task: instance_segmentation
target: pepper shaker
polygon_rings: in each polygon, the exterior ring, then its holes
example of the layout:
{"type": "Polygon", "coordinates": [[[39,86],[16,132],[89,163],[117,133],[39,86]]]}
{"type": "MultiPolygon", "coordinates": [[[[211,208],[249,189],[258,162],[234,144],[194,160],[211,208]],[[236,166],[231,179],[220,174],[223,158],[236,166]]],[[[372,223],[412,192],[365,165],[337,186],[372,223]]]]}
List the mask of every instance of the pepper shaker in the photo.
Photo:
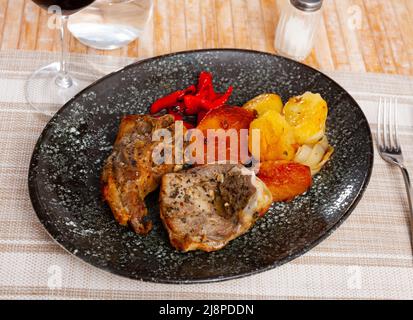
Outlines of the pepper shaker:
{"type": "Polygon", "coordinates": [[[289,0],[283,8],[276,32],[275,43],[275,48],[279,54],[300,61],[304,60],[311,52],[314,44],[314,39],[321,16],[321,9],[323,0],[289,0]]]}

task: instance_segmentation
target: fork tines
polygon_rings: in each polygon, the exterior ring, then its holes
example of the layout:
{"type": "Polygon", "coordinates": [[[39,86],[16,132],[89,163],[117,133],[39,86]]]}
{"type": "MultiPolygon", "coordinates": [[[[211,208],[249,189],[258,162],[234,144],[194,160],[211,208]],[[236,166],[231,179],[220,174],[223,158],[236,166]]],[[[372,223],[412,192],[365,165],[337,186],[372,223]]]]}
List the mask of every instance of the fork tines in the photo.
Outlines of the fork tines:
{"type": "Polygon", "coordinates": [[[398,102],[396,98],[385,98],[381,97],[379,103],[378,121],[377,126],[378,126],[377,135],[378,146],[380,151],[395,152],[397,153],[400,152],[400,145],[398,137],[398,123],[397,112],[398,102]]]}

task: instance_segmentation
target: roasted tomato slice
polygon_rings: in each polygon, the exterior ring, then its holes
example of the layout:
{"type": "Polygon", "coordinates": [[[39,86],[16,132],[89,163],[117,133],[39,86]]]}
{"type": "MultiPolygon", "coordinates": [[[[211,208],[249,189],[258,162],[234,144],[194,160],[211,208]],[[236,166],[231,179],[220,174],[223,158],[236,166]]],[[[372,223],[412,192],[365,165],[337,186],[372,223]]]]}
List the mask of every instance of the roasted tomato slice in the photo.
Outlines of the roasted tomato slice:
{"type": "Polygon", "coordinates": [[[238,162],[242,162],[245,160],[244,153],[248,156],[248,139],[247,135],[251,123],[255,118],[254,113],[243,108],[239,107],[223,106],[209,111],[196,128],[203,132],[205,139],[205,159],[204,163],[213,163],[224,160],[227,161],[233,160],[238,162]],[[207,152],[208,140],[208,134],[210,139],[215,139],[215,154],[213,157],[210,151],[209,157],[207,152]],[[219,149],[219,141],[225,141],[225,148],[219,149]],[[242,139],[240,133],[242,128],[244,130],[246,140],[242,139]],[[220,150],[225,150],[225,154],[220,154],[220,150]],[[237,148],[233,147],[235,142],[237,144],[237,148]],[[242,142],[245,145],[241,147],[242,142]],[[212,132],[214,136],[210,136],[212,132]],[[223,137],[220,135],[226,135],[223,137]]]}
{"type": "Polygon", "coordinates": [[[278,161],[268,161],[260,163],[259,171],[257,175],[267,186],[270,190],[273,196],[273,202],[289,201],[294,199],[295,197],[304,193],[311,187],[312,183],[311,169],[307,166],[292,162],[278,161]]]}

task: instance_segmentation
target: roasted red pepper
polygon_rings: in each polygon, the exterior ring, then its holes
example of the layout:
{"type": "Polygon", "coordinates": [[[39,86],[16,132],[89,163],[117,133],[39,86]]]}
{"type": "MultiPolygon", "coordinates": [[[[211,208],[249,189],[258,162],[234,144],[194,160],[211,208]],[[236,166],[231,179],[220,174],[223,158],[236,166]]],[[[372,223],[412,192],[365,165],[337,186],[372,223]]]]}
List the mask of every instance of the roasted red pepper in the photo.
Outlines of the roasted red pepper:
{"type": "Polygon", "coordinates": [[[170,110],[169,109],[168,114],[169,114],[173,116],[175,121],[182,121],[184,126],[188,129],[191,129],[195,127],[190,123],[185,121],[184,122],[184,117],[180,113],[170,110]]]}
{"type": "Polygon", "coordinates": [[[213,84],[213,78],[211,73],[204,71],[200,74],[199,78],[199,82],[198,83],[196,96],[212,101],[213,101],[218,98],[219,95],[214,91],[213,84]]]}
{"type": "Polygon", "coordinates": [[[225,105],[228,100],[230,96],[232,91],[232,87],[230,87],[226,94],[220,96],[219,98],[212,102],[206,99],[196,96],[184,96],[185,112],[186,115],[194,115],[198,114],[203,111],[207,111],[218,108],[225,105]]]}
{"type": "Polygon", "coordinates": [[[177,105],[177,104],[179,100],[183,95],[183,91],[180,90],[170,94],[155,101],[152,105],[150,109],[150,114],[155,114],[161,112],[162,110],[171,108],[177,105]]]}
{"type": "Polygon", "coordinates": [[[175,121],[183,121],[183,117],[180,113],[172,111],[173,110],[169,110],[168,113],[168,114],[173,116],[175,121]]]}
{"type": "Polygon", "coordinates": [[[186,95],[195,93],[197,88],[193,85],[184,90],[179,90],[159,99],[155,101],[152,105],[150,109],[150,114],[155,114],[160,112],[165,109],[170,109],[170,108],[179,106],[179,102],[182,102],[183,99],[186,95]]]}
{"type": "Polygon", "coordinates": [[[197,92],[203,91],[206,88],[212,86],[212,82],[213,78],[211,73],[204,71],[202,71],[199,76],[198,84],[197,88],[197,92]]]}
{"type": "Polygon", "coordinates": [[[209,109],[210,103],[211,102],[201,97],[188,95],[184,97],[185,110],[185,114],[188,115],[195,115],[202,110],[209,109]]]}
{"type": "Polygon", "coordinates": [[[185,91],[185,95],[194,94],[197,92],[197,89],[195,85],[192,85],[190,86],[183,91],[185,91]]]}
{"type": "Polygon", "coordinates": [[[176,111],[182,114],[184,113],[186,108],[185,105],[184,101],[179,101],[173,108],[167,109],[170,110],[176,111]]]}
{"type": "Polygon", "coordinates": [[[197,124],[199,124],[201,122],[208,112],[209,111],[200,111],[197,116],[197,124]]]}
{"type": "Polygon", "coordinates": [[[157,114],[164,110],[173,115],[176,121],[183,121],[185,126],[188,128],[193,128],[192,124],[184,121],[184,119],[184,115],[189,116],[196,115],[198,124],[202,120],[209,111],[226,105],[233,91],[233,87],[229,87],[225,94],[220,94],[215,92],[213,86],[213,77],[211,73],[204,71],[200,73],[197,86],[193,85],[184,90],[177,91],[155,101],[150,108],[150,114],[157,114]]]}
{"type": "Polygon", "coordinates": [[[192,129],[196,127],[191,123],[184,121],[183,123],[187,130],[188,129],[192,129]]]}
{"type": "Polygon", "coordinates": [[[212,86],[212,75],[209,73],[204,71],[200,74],[198,83],[196,96],[199,97],[206,99],[210,97],[209,96],[210,89],[212,86]]]}
{"type": "Polygon", "coordinates": [[[211,109],[215,109],[221,107],[225,105],[229,99],[232,93],[233,89],[233,88],[231,85],[226,92],[226,93],[221,96],[211,103],[210,108],[211,109]]]}

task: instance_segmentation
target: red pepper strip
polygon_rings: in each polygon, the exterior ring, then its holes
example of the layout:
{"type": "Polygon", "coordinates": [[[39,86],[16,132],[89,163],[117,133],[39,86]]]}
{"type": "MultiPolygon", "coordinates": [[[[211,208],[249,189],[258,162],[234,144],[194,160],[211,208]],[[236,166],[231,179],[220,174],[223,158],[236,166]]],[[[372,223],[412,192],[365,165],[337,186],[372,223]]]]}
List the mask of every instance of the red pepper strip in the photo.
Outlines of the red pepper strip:
{"type": "Polygon", "coordinates": [[[215,92],[213,86],[211,86],[208,93],[208,97],[210,101],[214,101],[222,96],[222,95],[215,92]]]}
{"type": "Polygon", "coordinates": [[[212,83],[210,86],[204,87],[201,91],[197,92],[195,96],[199,97],[202,99],[208,100],[212,102],[213,101],[217,99],[220,95],[216,93],[215,92],[213,88],[212,83]]]}
{"type": "Polygon", "coordinates": [[[197,116],[197,124],[199,124],[204,118],[208,112],[209,111],[200,111],[197,116]]]}
{"type": "Polygon", "coordinates": [[[190,86],[184,90],[185,94],[183,95],[194,94],[197,92],[197,87],[194,85],[192,85],[190,86]]]}
{"type": "Polygon", "coordinates": [[[199,76],[197,91],[200,92],[204,90],[206,88],[212,86],[212,80],[213,78],[211,73],[204,71],[202,71],[199,76]]]}
{"type": "Polygon", "coordinates": [[[206,99],[212,101],[216,100],[219,96],[219,94],[215,93],[213,86],[212,74],[208,72],[203,71],[200,75],[198,85],[198,91],[196,95],[204,99],[206,99]]]}
{"type": "Polygon", "coordinates": [[[188,129],[191,129],[195,127],[190,123],[185,121],[182,115],[180,113],[169,110],[168,113],[169,114],[173,116],[175,121],[182,121],[184,126],[188,129]]]}
{"type": "Polygon", "coordinates": [[[192,94],[196,92],[196,87],[193,85],[186,89],[177,91],[170,94],[155,101],[152,105],[150,109],[150,114],[155,114],[165,109],[168,109],[177,106],[179,106],[179,102],[183,99],[185,95],[190,94],[192,94]]]}
{"type": "Polygon", "coordinates": [[[155,114],[165,109],[168,109],[172,107],[176,106],[179,100],[184,93],[184,91],[180,90],[179,90],[157,100],[151,105],[150,112],[151,114],[155,114]]]}
{"type": "Polygon", "coordinates": [[[188,122],[184,121],[183,120],[183,124],[186,128],[187,129],[192,129],[196,127],[192,124],[188,122]]]}
{"type": "Polygon", "coordinates": [[[201,99],[205,99],[209,100],[209,89],[206,87],[203,88],[195,94],[195,96],[201,99]]]}
{"type": "Polygon", "coordinates": [[[211,103],[210,108],[211,109],[215,109],[224,106],[229,99],[232,93],[233,89],[233,88],[231,85],[226,92],[225,94],[224,94],[220,97],[211,103]]]}
{"type": "Polygon", "coordinates": [[[167,109],[170,110],[175,111],[182,114],[183,114],[185,110],[186,109],[185,104],[184,102],[177,102],[177,104],[172,108],[167,109]]]}
{"type": "Polygon", "coordinates": [[[197,96],[195,96],[188,95],[184,97],[185,110],[185,114],[188,115],[195,115],[200,111],[204,109],[209,109],[211,102],[207,100],[197,96]]]}
{"type": "Polygon", "coordinates": [[[183,117],[180,113],[172,111],[173,110],[169,110],[168,113],[169,114],[173,116],[175,121],[183,121],[183,117]]]}

